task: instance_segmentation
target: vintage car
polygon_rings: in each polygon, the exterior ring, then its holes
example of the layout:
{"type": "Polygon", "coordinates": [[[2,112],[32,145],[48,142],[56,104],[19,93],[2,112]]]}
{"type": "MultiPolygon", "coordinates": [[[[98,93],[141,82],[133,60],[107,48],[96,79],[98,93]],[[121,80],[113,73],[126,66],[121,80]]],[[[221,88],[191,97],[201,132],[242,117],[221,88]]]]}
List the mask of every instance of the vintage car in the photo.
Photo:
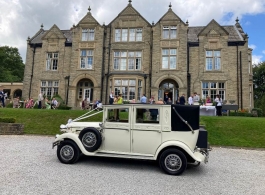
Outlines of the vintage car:
{"type": "Polygon", "coordinates": [[[57,146],[57,157],[62,163],[69,164],[76,163],[81,154],[88,156],[98,156],[136,159],[153,160],[158,161],[161,168],[165,173],[173,175],[180,175],[185,171],[188,164],[196,166],[200,165],[200,162],[208,162],[210,148],[208,144],[208,140],[207,131],[199,125],[199,106],[168,105],[146,104],[122,104],[120,105],[104,105],[102,111],[97,112],[92,110],[74,120],[69,119],[68,124],[59,126],[62,134],[56,135],[53,147],[57,146]],[[103,117],[102,122],[76,122],[102,112],[103,117]]]}

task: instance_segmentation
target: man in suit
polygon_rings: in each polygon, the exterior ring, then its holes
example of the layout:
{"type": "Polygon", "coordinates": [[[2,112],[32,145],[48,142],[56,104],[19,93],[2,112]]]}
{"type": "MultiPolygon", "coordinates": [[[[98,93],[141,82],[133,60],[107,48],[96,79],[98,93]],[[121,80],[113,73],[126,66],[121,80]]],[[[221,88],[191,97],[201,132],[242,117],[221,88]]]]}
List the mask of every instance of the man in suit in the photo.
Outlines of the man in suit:
{"type": "Polygon", "coordinates": [[[185,101],[186,103],[185,99],[185,95],[183,93],[182,96],[181,96],[179,101],[180,105],[185,105],[185,101]]]}

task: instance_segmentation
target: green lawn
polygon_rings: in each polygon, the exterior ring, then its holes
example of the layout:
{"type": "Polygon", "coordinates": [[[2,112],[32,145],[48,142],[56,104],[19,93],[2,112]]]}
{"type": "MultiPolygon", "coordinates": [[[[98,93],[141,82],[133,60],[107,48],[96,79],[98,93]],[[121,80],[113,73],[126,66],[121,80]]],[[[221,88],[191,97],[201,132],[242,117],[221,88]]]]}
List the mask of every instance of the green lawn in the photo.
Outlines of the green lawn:
{"type": "MultiPolygon", "coordinates": [[[[208,131],[209,141],[211,145],[230,146],[242,147],[261,148],[265,148],[265,118],[243,117],[226,117],[228,116],[220,117],[210,117],[202,116],[201,119],[201,124],[206,126],[206,128],[208,131]]],[[[60,133],[59,128],[60,124],[66,124],[69,118],[73,119],[78,117],[87,112],[86,111],[78,110],[49,110],[27,109],[20,109],[7,108],[3,109],[0,109],[0,117],[10,117],[15,118],[17,123],[23,123],[25,127],[24,130],[25,134],[53,135],[60,133]]],[[[102,114],[97,115],[93,116],[88,120],[93,121],[102,121],[102,114]]]]}
{"type": "Polygon", "coordinates": [[[227,146],[248,147],[261,148],[265,148],[265,117],[256,118],[258,117],[234,117],[230,116],[220,117],[210,117],[202,116],[201,119],[201,123],[205,125],[208,132],[209,138],[209,142],[214,145],[227,146]]]}

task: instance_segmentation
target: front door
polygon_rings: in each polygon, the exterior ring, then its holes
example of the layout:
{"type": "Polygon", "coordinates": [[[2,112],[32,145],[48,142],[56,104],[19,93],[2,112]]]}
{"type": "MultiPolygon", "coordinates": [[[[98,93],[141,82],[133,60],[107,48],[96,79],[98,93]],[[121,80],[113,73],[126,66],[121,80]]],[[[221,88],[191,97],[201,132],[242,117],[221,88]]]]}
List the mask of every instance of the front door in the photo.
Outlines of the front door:
{"type": "Polygon", "coordinates": [[[88,98],[86,99],[90,102],[91,101],[90,96],[91,98],[91,88],[86,88],[85,90],[84,88],[83,99],[88,98]]]}
{"type": "Polygon", "coordinates": [[[104,137],[103,141],[102,150],[104,150],[104,152],[121,152],[130,153],[131,149],[130,145],[131,141],[131,139],[130,120],[129,120],[131,109],[130,107],[122,106],[117,109],[105,108],[104,117],[105,122],[104,123],[103,137],[104,137]]]}

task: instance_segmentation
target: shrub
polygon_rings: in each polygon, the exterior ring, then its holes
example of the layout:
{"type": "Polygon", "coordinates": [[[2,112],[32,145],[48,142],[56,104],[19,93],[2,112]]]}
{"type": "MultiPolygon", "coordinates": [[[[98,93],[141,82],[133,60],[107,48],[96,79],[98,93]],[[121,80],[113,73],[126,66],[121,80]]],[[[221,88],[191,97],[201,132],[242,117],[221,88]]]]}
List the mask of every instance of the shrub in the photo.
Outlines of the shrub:
{"type": "Polygon", "coordinates": [[[260,108],[253,108],[251,112],[252,112],[253,115],[256,111],[258,116],[258,117],[262,117],[263,115],[264,114],[262,109],[260,108]]]}
{"type": "Polygon", "coordinates": [[[243,117],[241,116],[246,117],[252,117],[253,116],[252,113],[246,112],[242,112],[240,111],[236,112],[232,112],[230,111],[229,115],[232,116],[239,116],[243,117]]]}
{"type": "Polygon", "coordinates": [[[15,123],[16,119],[15,121],[15,118],[0,118],[0,122],[5,123],[15,123]]]}
{"type": "Polygon", "coordinates": [[[60,104],[58,108],[60,110],[69,110],[73,107],[70,107],[64,104],[60,104]]]}

